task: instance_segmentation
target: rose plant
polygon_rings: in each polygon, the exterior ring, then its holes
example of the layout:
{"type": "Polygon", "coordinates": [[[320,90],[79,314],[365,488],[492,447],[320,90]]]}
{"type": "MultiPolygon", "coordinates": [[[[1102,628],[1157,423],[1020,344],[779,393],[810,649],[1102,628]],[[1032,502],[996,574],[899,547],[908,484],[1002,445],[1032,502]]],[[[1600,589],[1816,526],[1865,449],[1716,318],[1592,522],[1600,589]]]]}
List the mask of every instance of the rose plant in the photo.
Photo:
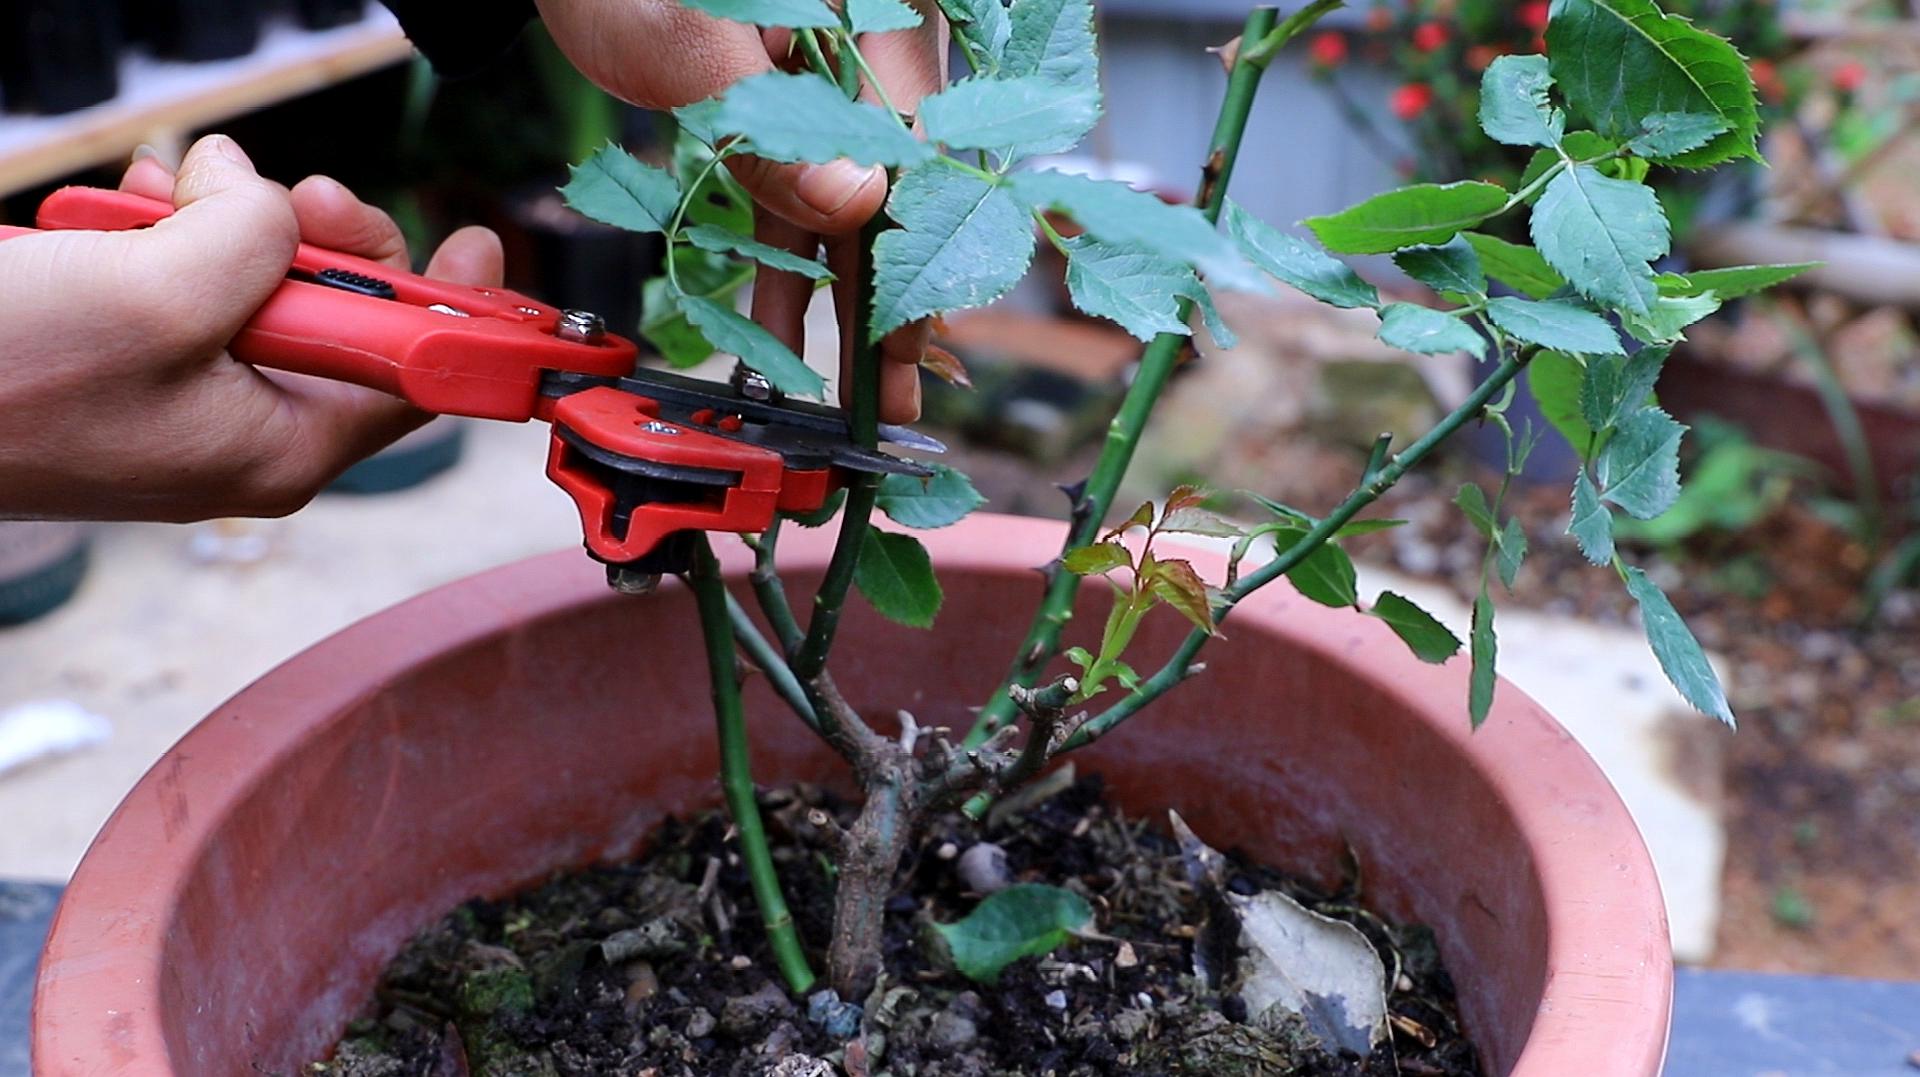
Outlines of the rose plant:
{"type": "Polygon", "coordinates": [[[862,243],[846,404],[855,438],[877,443],[877,341],[913,321],[988,303],[1015,286],[1042,240],[1065,256],[1072,301],[1147,343],[1091,474],[1071,488],[1071,533],[1046,575],[1029,633],[965,736],[914,729],[883,735],[837,690],[828,656],[850,590],[904,626],[929,626],[942,604],[935,566],[914,536],[873,525],[876,510],[909,529],[948,526],[981,503],[969,480],[946,468],[930,480],[861,478],[819,518],[788,520],[745,540],[757,554],[752,588],[770,638],[724,585],[704,538],[686,582],[696,596],[708,651],[726,798],[780,969],[795,992],[811,990],[817,977],[779,891],[754,798],[735,657],[741,648],[803,721],[845,759],[864,796],[856,821],[837,835],[835,918],[825,975],[841,999],[863,999],[879,970],[882,912],[908,839],[933,810],[1007,794],[1074,749],[1107,735],[1202,670],[1195,661],[1243,599],[1285,577],[1309,600],[1384,620],[1421,660],[1443,663],[1465,648],[1473,671],[1462,721],[1483,719],[1496,689],[1496,581],[1510,586],[1527,553],[1526,533],[1505,514],[1505,490],[1464,485],[1456,501],[1488,543],[1467,643],[1402,595],[1361,596],[1342,538],[1397,525],[1361,513],[1466,423],[1488,422],[1507,432],[1511,477],[1539,436],[1566,437],[1584,463],[1570,493],[1572,541],[1637,600],[1651,648],[1682,697],[1729,724],[1729,703],[1703,651],[1656,584],[1614,546],[1614,514],[1656,518],[1678,498],[1681,426],[1652,399],[1668,348],[1723,302],[1784,280],[1803,267],[1754,266],[1682,275],[1654,271],[1670,244],[1668,220],[1646,179],[1658,169],[1701,169],[1757,155],[1758,111],[1747,64],[1730,43],[1643,0],[1556,0],[1544,29],[1550,55],[1500,55],[1483,66],[1476,119],[1483,137],[1531,158],[1511,186],[1481,180],[1405,186],[1305,223],[1317,244],[1262,222],[1226,196],[1262,74],[1280,50],[1339,2],[1318,0],[1283,20],[1271,8],[1253,11],[1227,57],[1227,86],[1193,206],[1177,206],[1122,184],[1027,165],[1077,145],[1101,116],[1091,0],[945,0],[917,7],[886,0],[683,0],[690,8],[792,34],[794,70],[765,73],[676,112],[684,134],[673,170],[651,167],[610,146],[578,165],[565,194],[587,216],[667,238],[667,275],[649,295],[649,333],[679,359],[731,352],[787,395],[820,395],[824,380],[726,297],[755,271],[833,278],[814,251],[778,249],[752,239],[746,201],[726,168],[747,154],[783,162],[850,160],[893,170],[892,194],[862,243]],[[1190,487],[1113,520],[1114,499],[1154,406],[1187,348],[1195,317],[1224,346],[1233,342],[1209,295],[1215,289],[1267,292],[1274,278],[1329,305],[1378,311],[1383,342],[1419,354],[1471,352],[1488,370],[1467,400],[1415,439],[1381,435],[1349,495],[1323,514],[1268,501],[1271,518],[1248,529],[1208,512],[1190,487]],[[861,54],[860,35],[911,27],[944,17],[971,72],[904,116],[886,98],[861,54]],[[826,527],[837,514],[838,547],[803,620],[777,571],[782,527],[826,527]],[[1388,301],[1334,254],[1383,255],[1445,299],[1444,308],[1388,301]],[[1192,629],[1174,655],[1152,673],[1128,665],[1129,641],[1146,616],[1184,616],[1192,629]],[[1114,602],[1096,648],[1061,651],[1077,590],[1091,576],[1111,586],[1114,602]],[[1228,577],[1210,582],[1158,541],[1179,533],[1219,537],[1234,544],[1228,577]],[[1524,384],[1555,429],[1516,429],[1505,413],[1524,384]],[[1484,227],[1524,216],[1528,245],[1493,238],[1484,227]],[[1080,228],[1068,238],[1051,223],[1063,216],[1080,228]]]}

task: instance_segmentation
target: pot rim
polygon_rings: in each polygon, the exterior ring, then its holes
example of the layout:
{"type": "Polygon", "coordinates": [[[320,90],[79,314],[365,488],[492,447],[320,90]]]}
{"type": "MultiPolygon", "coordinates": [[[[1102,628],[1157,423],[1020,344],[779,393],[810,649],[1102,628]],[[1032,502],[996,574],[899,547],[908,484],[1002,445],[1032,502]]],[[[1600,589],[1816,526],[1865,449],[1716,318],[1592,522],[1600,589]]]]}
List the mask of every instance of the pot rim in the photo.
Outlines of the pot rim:
{"type": "MultiPolygon", "coordinates": [[[[328,718],[351,709],[432,658],[606,598],[604,572],[577,550],[565,550],[508,564],[436,588],[356,623],[294,656],[233,696],[193,728],[138,782],[92,843],[62,897],[42,956],[34,1000],[31,1042],[35,1074],[170,1073],[161,993],[163,940],[183,881],[177,865],[194,862],[220,820],[285,756],[298,750],[328,718]],[[193,758],[254,760],[245,768],[193,767],[193,758]]],[[[1611,784],[1573,738],[1524,693],[1503,681],[1483,728],[1471,730],[1462,706],[1434,707],[1433,699],[1465,700],[1469,668],[1463,657],[1440,666],[1407,662],[1383,689],[1438,727],[1500,797],[1532,851],[1547,921],[1546,978],[1538,1013],[1510,1073],[1556,1077],[1570,1058],[1591,1064],[1590,1074],[1656,1074],[1664,1060],[1672,991],[1672,964],[1664,906],[1650,856],[1611,784]],[[1579,797],[1548,798],[1529,788],[1531,777],[1547,770],[1584,784],[1579,797]],[[1593,1021],[1596,1006],[1621,1020],[1593,1021]]],[[[947,529],[917,533],[943,571],[996,571],[1042,563],[1058,551],[1063,524],[1054,521],[980,514],[947,529]]],[[[1357,616],[1350,632],[1288,635],[1323,661],[1349,669],[1370,665],[1354,636],[1399,646],[1385,625],[1357,616]]],[[[1238,607],[1233,620],[1274,625],[1347,612],[1316,608],[1287,587],[1259,592],[1238,607]]],[[[796,533],[782,551],[793,568],[824,567],[834,535],[823,529],[796,533]]],[[[751,569],[751,554],[738,544],[722,544],[721,561],[730,575],[751,569]]],[[[1225,560],[1217,550],[1187,550],[1205,575],[1217,579],[1225,560]]]]}

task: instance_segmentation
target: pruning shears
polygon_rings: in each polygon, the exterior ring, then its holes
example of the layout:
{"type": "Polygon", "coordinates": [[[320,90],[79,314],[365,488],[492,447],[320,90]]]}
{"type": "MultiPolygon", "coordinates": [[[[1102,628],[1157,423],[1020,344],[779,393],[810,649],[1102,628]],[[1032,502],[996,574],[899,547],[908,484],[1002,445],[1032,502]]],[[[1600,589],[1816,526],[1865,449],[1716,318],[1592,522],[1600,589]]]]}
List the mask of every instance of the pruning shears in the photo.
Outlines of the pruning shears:
{"type": "MultiPolygon", "coordinates": [[[[434,414],[552,424],[546,474],[578,505],[587,552],[608,566],[609,582],[623,590],[648,590],[660,575],[689,569],[697,532],[758,532],[770,526],[778,513],[813,513],[856,474],[931,475],[929,468],[857,445],[839,409],[783,399],[763,377],[742,367],[724,384],[638,367],[636,344],[606,330],[601,318],[589,312],[557,309],[504,288],[474,287],[429,279],[355,256],[302,244],[284,282],[229,344],[231,355],[252,365],[345,381],[386,392],[434,414]]],[[[70,186],[46,198],[36,220],[40,229],[125,230],[149,226],[173,213],[170,204],[123,192],[70,186]]],[[[908,448],[942,452],[940,442],[905,428],[887,426],[881,438],[908,448]]],[[[30,230],[0,228],[0,240],[30,230]]]]}

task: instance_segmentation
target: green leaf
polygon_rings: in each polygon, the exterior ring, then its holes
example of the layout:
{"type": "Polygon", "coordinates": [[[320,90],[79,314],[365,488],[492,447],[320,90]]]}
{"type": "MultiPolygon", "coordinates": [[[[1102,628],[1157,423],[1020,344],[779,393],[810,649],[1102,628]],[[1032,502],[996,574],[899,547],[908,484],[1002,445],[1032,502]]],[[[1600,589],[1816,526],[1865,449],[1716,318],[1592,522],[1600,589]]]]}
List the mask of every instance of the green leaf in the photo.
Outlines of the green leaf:
{"type": "Polygon", "coordinates": [[[1460,487],[1453,502],[1462,510],[1476,530],[1484,537],[1491,538],[1495,531],[1495,522],[1492,510],[1483,490],[1477,483],[1467,482],[1460,487]]]}
{"type": "Polygon", "coordinates": [[[917,628],[930,628],[944,598],[927,551],[913,536],[868,528],[855,572],[855,585],[879,613],[896,623],[917,628]]]}
{"type": "Polygon", "coordinates": [[[1531,223],[1532,237],[1541,255],[1583,295],[1602,304],[1635,313],[1648,314],[1657,295],[1650,263],[1668,253],[1670,242],[1669,224],[1654,192],[1642,184],[1605,177],[1590,166],[1579,166],[1556,175],[1533,210],[1531,223]]]}
{"type": "Polygon", "coordinates": [[[1695,708],[1732,726],[1735,722],[1723,688],[1703,649],[1659,587],[1638,568],[1628,567],[1626,571],[1626,588],[1640,606],[1644,628],[1651,647],[1664,672],[1683,697],[1695,708]]]}
{"type": "MultiPolygon", "coordinates": [[[[643,285],[642,294],[644,315],[640,330],[642,337],[658,351],[671,367],[681,370],[704,361],[714,353],[714,346],[682,314],[675,292],[667,278],[648,279],[643,285]]],[[[751,270],[743,266],[743,270],[750,274],[751,270]]]]}
{"type": "Polygon", "coordinates": [[[1104,575],[1118,569],[1132,567],[1132,557],[1127,548],[1117,542],[1107,541],[1073,549],[1064,554],[1062,563],[1066,571],[1079,576],[1091,576],[1104,575]]]}
{"type": "Polygon", "coordinates": [[[1582,419],[1594,430],[1604,431],[1620,424],[1627,416],[1641,408],[1651,395],[1670,349],[1650,347],[1641,349],[1628,358],[1596,357],[1589,362],[1580,390],[1580,406],[1582,419]]]}
{"type": "MultiPolygon", "coordinates": [[[[1330,540],[1315,550],[1286,574],[1299,592],[1314,602],[1335,608],[1353,607],[1358,604],[1357,573],[1349,556],[1330,540]]],[[[1309,530],[1300,528],[1280,528],[1274,534],[1276,556],[1284,553],[1306,538],[1309,530]]]]}
{"type": "Polygon", "coordinates": [[[724,19],[766,27],[803,28],[838,28],[841,22],[823,0],[683,0],[686,6],[724,19]]]}
{"type": "Polygon", "coordinates": [[[1725,302],[1766,290],[1823,264],[1811,262],[1779,265],[1754,265],[1694,271],[1684,275],[1670,273],[1658,275],[1656,282],[1662,295],[1677,297],[1697,296],[1710,292],[1725,302]]]}
{"type": "Polygon", "coordinates": [[[1228,198],[1224,210],[1226,231],[1254,264],[1285,283],[1318,300],[1340,308],[1379,308],[1380,299],[1377,289],[1359,277],[1351,268],[1299,239],[1268,225],[1228,198]]]}
{"type": "Polygon", "coordinates": [[[583,162],[570,167],[570,181],[560,190],[568,206],[592,219],[633,232],[665,232],[677,211],[681,195],[680,184],[664,170],[639,163],[628,151],[610,143],[583,162]]]}
{"type": "Polygon", "coordinates": [[[824,381],[784,344],[759,325],[736,312],[733,308],[703,297],[683,295],[678,298],[682,313],[718,350],[736,355],[749,367],[762,373],[783,393],[800,396],[818,396],[824,391],[824,381]]]}
{"type": "Polygon", "coordinates": [[[914,476],[891,474],[882,479],[875,506],[891,519],[902,526],[919,529],[943,528],[956,523],[986,502],[965,474],[943,465],[934,464],[932,477],[924,479],[914,476]]]}
{"type": "Polygon", "coordinates": [[[1393,347],[1421,354],[1440,354],[1467,351],[1478,357],[1484,357],[1486,346],[1485,338],[1461,317],[1410,303],[1392,303],[1384,309],[1378,336],[1381,341],[1393,347]]]}
{"type": "Polygon", "coordinates": [[[853,32],[857,34],[884,32],[911,29],[922,25],[923,20],[920,14],[899,0],[847,0],[845,9],[853,32]]]}
{"type": "Polygon", "coordinates": [[[1471,668],[1469,694],[1470,723],[1477,730],[1490,713],[1495,692],[1497,673],[1497,641],[1494,627],[1495,607],[1484,582],[1472,608],[1472,623],[1470,637],[1471,668]]]}
{"type": "Polygon", "coordinates": [[[951,13],[956,11],[965,13],[959,20],[970,28],[970,36],[984,48],[988,56],[996,65],[1003,62],[1006,48],[1012,32],[1010,14],[1003,0],[952,0],[951,4],[943,4],[943,9],[951,13]]]}
{"type": "Polygon", "coordinates": [[[1266,279],[1242,258],[1236,246],[1191,206],[1169,204],[1157,196],[1121,183],[1051,170],[1015,172],[1006,178],[1015,196],[1033,210],[1053,210],[1068,214],[1091,235],[1114,244],[1142,248],[1206,272],[1212,283],[1253,292],[1269,292],[1266,279]]]}
{"type": "MultiPolygon", "coordinates": [[[[643,287],[643,319],[639,328],[643,337],[674,367],[683,368],[697,364],[714,354],[714,345],[683,316],[678,293],[664,276],[647,280],[643,287]]],[[[724,256],[677,244],[668,256],[685,291],[731,307],[738,291],[753,280],[753,267],[724,256]]]]}
{"type": "Polygon", "coordinates": [[[1487,312],[1493,323],[1507,333],[1525,342],[1573,354],[1624,354],[1617,332],[1603,317],[1565,301],[1552,300],[1538,301],[1499,296],[1488,303],[1487,312]]]}
{"type": "Polygon", "coordinates": [[[1406,248],[1394,254],[1393,260],[1409,276],[1443,294],[1475,297],[1485,293],[1487,282],[1477,252],[1464,238],[1457,236],[1444,245],[1406,248]]]}
{"type": "Polygon", "coordinates": [[[1711,293],[1686,297],[1673,297],[1662,295],[1656,299],[1649,315],[1622,314],[1622,323],[1635,338],[1651,344],[1674,344],[1684,339],[1684,329],[1720,309],[1721,301],[1711,293]]]}
{"type": "Polygon", "coordinates": [[[1579,360],[1556,352],[1544,351],[1535,355],[1527,364],[1525,376],[1528,389],[1543,415],[1584,460],[1595,432],[1582,415],[1581,399],[1585,369],[1579,360]]]}
{"type": "Polygon", "coordinates": [[[1502,210],[1507,204],[1507,192],[1492,183],[1465,181],[1446,185],[1418,184],[1381,194],[1332,215],[1308,218],[1305,222],[1325,247],[1334,252],[1357,254],[1389,253],[1406,246],[1447,243],[1459,232],[1471,228],[1502,210]]]}
{"type": "Polygon", "coordinates": [[[1189,334],[1191,330],[1180,317],[1179,300],[1182,296],[1194,298],[1205,293],[1190,268],[1138,247],[1117,245],[1084,234],[1063,241],[1068,253],[1067,283],[1072,301],[1082,312],[1109,319],[1143,342],[1161,333],[1189,334]]]}
{"type": "Polygon", "coordinates": [[[1584,556],[1595,565],[1607,564],[1612,558],[1615,550],[1612,513],[1601,500],[1597,489],[1583,466],[1576,478],[1573,493],[1572,516],[1568,531],[1575,539],[1584,556]]]}
{"type": "MultiPolygon", "coordinates": [[[[1615,156],[1619,148],[1618,144],[1593,132],[1581,130],[1567,135],[1558,151],[1550,149],[1541,150],[1532,155],[1517,184],[1520,189],[1528,189],[1548,171],[1568,159],[1575,163],[1586,162],[1600,168],[1609,175],[1616,175],[1606,170],[1620,159],[1615,156]]],[[[1528,199],[1530,203],[1538,198],[1537,194],[1528,199]]]]}
{"type": "Polygon", "coordinates": [[[1025,882],[993,893],[957,923],[932,925],[946,942],[957,969],[971,980],[993,984],[1007,966],[1022,958],[1050,953],[1092,923],[1092,910],[1083,897],[1063,888],[1025,882]]]}
{"type": "Polygon", "coordinates": [[[1641,122],[1641,133],[1626,142],[1625,149],[1638,156],[1657,161],[1663,161],[1703,147],[1717,136],[1730,130],[1730,125],[1723,119],[1715,115],[1695,113],[1656,113],[1644,117],[1641,122]]]}
{"type": "Polygon", "coordinates": [[[1695,113],[1716,116],[1729,128],[1706,145],[1673,157],[1672,163],[1688,167],[1706,167],[1741,155],[1760,160],[1756,144],[1759,120],[1754,87],[1744,59],[1731,44],[1690,24],[1686,19],[1662,13],[1652,0],[1555,0],[1546,36],[1553,76],[1572,110],[1586,117],[1601,134],[1623,140],[1640,132],[1642,119],[1658,113],[1695,113]]]}
{"type": "Polygon", "coordinates": [[[1019,145],[1024,152],[1063,152],[1076,146],[1097,121],[1101,112],[1098,97],[1076,87],[1036,75],[1007,78],[973,78],[953,84],[920,104],[920,116],[930,140],[957,149],[999,149],[1019,145]]]}
{"type": "Polygon", "coordinates": [[[720,98],[715,96],[672,109],[672,113],[682,133],[689,135],[710,148],[723,139],[726,133],[717,124],[721,104],[720,98]]]}
{"type": "Polygon", "coordinates": [[[1596,475],[1603,489],[1603,497],[1639,519],[1651,519],[1670,507],[1680,494],[1678,448],[1686,428],[1659,409],[1649,407],[1633,413],[1621,422],[1595,461],[1596,475]]]}
{"type": "Polygon", "coordinates": [[[1014,76],[1037,75],[1055,82],[1098,90],[1098,69],[1092,0],[1017,0],[1010,12],[1010,35],[1003,54],[1004,73],[1014,76]]]}
{"type": "Polygon", "coordinates": [[[1208,332],[1218,346],[1223,349],[1234,349],[1238,343],[1237,337],[1224,320],[1216,306],[1211,295],[1196,277],[1193,289],[1190,295],[1201,312],[1208,332]]]}
{"type": "Polygon", "coordinates": [[[875,244],[875,290],[870,337],[877,341],[896,328],[928,315],[987,304],[1006,292],[1025,275],[1035,243],[1029,216],[1005,188],[936,161],[900,176],[887,203],[888,214],[903,227],[882,232],[875,244]]]}
{"type": "Polygon", "coordinates": [[[866,165],[911,166],[935,156],[932,148],[919,140],[876,105],[848,100],[833,83],[816,75],[770,72],[743,79],[726,92],[712,119],[717,130],[745,135],[756,155],[781,162],[827,163],[845,157],[866,165]]]}
{"type": "Polygon", "coordinates": [[[1480,126],[1490,138],[1509,145],[1552,147],[1559,145],[1564,134],[1565,116],[1548,102],[1548,91],[1553,83],[1547,57],[1539,55],[1511,55],[1496,58],[1486,69],[1482,78],[1479,117],[1480,126]]]}
{"type": "Polygon", "coordinates": [[[1420,660],[1436,664],[1444,662],[1460,651],[1460,640],[1433,616],[1409,600],[1389,590],[1380,595],[1368,614],[1386,622],[1420,660]]]}
{"type": "Polygon", "coordinates": [[[717,253],[730,253],[742,255],[773,269],[798,274],[817,281],[833,279],[833,274],[820,262],[757,241],[712,225],[699,225],[682,232],[686,239],[701,249],[717,253]]]}
{"type": "Polygon", "coordinates": [[[1474,248],[1487,275],[1534,299],[1545,299],[1566,286],[1566,280],[1547,263],[1534,248],[1479,233],[1463,233],[1462,237],[1474,248]]]}
{"type": "Polygon", "coordinates": [[[1524,528],[1516,518],[1508,518],[1497,542],[1496,563],[1497,570],[1504,586],[1511,591],[1528,552],[1528,539],[1524,528]]]}

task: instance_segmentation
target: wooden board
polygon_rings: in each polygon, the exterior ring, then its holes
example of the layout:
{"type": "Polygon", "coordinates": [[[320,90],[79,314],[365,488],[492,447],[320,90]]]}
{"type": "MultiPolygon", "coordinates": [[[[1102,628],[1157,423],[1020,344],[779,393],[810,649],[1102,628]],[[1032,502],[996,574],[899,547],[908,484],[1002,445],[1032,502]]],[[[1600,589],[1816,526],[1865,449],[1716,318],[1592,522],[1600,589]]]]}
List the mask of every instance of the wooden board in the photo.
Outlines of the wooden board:
{"type": "Polygon", "coordinates": [[[258,47],[248,56],[226,61],[190,64],[158,61],[143,55],[127,55],[121,63],[121,91],[115,99],[87,109],[58,116],[0,115],[0,197],[89,168],[124,162],[144,142],[171,154],[193,133],[232,117],[341,82],[405,59],[412,49],[386,9],[370,5],[367,17],[355,24],[319,32],[307,32],[285,21],[274,21],[264,28],[258,47]]]}

